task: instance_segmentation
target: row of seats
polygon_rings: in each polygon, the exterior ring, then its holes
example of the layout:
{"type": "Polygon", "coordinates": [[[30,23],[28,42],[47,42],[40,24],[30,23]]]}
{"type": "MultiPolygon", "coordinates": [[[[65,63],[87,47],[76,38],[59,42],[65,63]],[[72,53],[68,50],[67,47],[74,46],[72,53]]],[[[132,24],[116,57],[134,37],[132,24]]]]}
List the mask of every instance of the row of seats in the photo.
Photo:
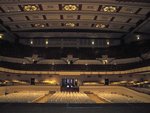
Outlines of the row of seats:
{"type": "Polygon", "coordinates": [[[10,102],[15,103],[13,102],[18,103],[29,103],[38,98],[45,95],[47,92],[43,91],[31,91],[29,92],[25,91],[25,92],[11,93],[6,95],[0,96],[0,102],[10,102]]]}
{"type": "Polygon", "coordinates": [[[57,92],[54,94],[49,98],[48,99],[48,103],[93,103],[95,102],[91,100],[85,93],[73,92],[57,92]]]}
{"type": "Polygon", "coordinates": [[[80,91],[90,91],[94,93],[101,98],[103,98],[107,100],[109,101],[107,102],[118,103],[144,103],[142,102],[146,103],[150,103],[150,96],[142,93],[137,92],[128,88],[120,86],[91,86],[85,87],[87,86],[82,86],[81,88],[80,86],[80,91]]]}
{"type": "Polygon", "coordinates": [[[142,103],[142,101],[137,99],[132,96],[126,95],[128,94],[123,94],[120,92],[121,93],[113,92],[104,92],[100,91],[102,92],[96,92],[96,96],[97,95],[101,98],[103,98],[113,103],[142,103]]]}

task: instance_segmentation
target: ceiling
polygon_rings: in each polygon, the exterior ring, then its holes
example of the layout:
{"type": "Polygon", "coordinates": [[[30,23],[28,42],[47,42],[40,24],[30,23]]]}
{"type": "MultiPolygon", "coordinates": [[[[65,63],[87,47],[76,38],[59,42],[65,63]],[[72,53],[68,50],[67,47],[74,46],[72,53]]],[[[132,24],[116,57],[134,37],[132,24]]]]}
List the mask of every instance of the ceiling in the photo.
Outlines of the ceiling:
{"type": "Polygon", "coordinates": [[[15,41],[13,40],[19,40],[20,43],[28,45],[40,46],[41,47],[46,45],[50,47],[56,46],[65,47],[65,46],[70,47],[91,47],[91,45],[95,45],[95,47],[107,47],[107,45],[113,46],[128,42],[135,41],[138,37],[142,40],[149,39],[150,23],[149,15],[150,9],[150,4],[147,0],[141,2],[132,0],[87,0],[72,0],[74,1],[66,0],[4,0],[0,0],[0,32],[4,34],[7,40],[15,41]],[[46,40],[49,43],[45,43],[46,40]],[[85,44],[81,43],[84,42],[85,44]],[[33,43],[30,42],[33,41],[33,43]]]}

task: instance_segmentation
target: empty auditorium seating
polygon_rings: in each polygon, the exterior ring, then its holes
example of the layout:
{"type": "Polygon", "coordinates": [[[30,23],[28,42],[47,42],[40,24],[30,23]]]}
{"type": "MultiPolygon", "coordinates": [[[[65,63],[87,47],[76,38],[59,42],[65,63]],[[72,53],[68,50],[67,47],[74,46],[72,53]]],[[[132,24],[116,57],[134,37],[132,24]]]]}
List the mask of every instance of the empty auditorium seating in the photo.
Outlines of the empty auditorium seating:
{"type": "Polygon", "coordinates": [[[0,102],[13,102],[11,103],[15,102],[16,104],[16,102],[21,103],[29,103],[42,96],[43,96],[49,92],[45,91],[47,92],[43,91],[37,91],[39,92],[35,91],[32,91],[28,92],[23,92],[13,93],[1,96],[0,97],[0,102]]]}
{"type": "Polygon", "coordinates": [[[146,95],[147,94],[142,94],[134,91],[127,88],[118,86],[114,87],[108,86],[109,87],[104,87],[98,90],[93,91],[95,94],[101,98],[102,98],[109,102],[114,103],[149,103],[150,101],[150,96],[146,95]]]}
{"type": "Polygon", "coordinates": [[[95,103],[91,100],[90,99],[87,95],[83,93],[73,92],[57,92],[51,96],[48,100],[48,103],[95,103]]]}

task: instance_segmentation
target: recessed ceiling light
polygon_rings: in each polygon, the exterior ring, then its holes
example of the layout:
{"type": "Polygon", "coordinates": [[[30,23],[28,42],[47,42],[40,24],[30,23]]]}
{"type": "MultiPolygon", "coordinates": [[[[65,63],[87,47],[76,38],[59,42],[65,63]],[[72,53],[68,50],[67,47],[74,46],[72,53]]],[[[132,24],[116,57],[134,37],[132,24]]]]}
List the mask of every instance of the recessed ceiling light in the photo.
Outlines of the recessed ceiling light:
{"type": "Polygon", "coordinates": [[[65,25],[70,27],[74,27],[77,26],[73,23],[67,23],[65,25]]]}
{"type": "Polygon", "coordinates": [[[105,6],[104,8],[103,6],[103,11],[106,12],[113,13],[111,12],[116,12],[117,10],[118,9],[114,6],[105,6]]]}
{"type": "Polygon", "coordinates": [[[107,26],[104,24],[96,24],[95,27],[98,28],[105,28],[107,26]]]}
{"type": "Polygon", "coordinates": [[[24,5],[23,8],[24,11],[35,11],[39,10],[39,9],[38,5],[24,5]]]}
{"type": "Polygon", "coordinates": [[[78,9],[77,5],[71,4],[67,4],[65,5],[64,5],[63,9],[66,11],[74,11],[78,10],[78,9]]]}

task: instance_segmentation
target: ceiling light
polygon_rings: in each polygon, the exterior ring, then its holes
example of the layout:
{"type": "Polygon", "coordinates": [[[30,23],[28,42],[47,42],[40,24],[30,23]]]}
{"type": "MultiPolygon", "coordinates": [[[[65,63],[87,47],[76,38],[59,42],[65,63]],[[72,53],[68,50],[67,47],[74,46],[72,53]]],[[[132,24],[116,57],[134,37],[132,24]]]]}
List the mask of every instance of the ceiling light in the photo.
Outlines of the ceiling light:
{"type": "Polygon", "coordinates": [[[117,10],[118,9],[114,6],[105,6],[104,8],[103,6],[103,11],[106,12],[113,13],[111,12],[116,12],[117,10]]]}
{"type": "Polygon", "coordinates": [[[67,5],[64,5],[63,9],[66,11],[73,11],[78,10],[78,9],[77,5],[69,4],[65,4],[67,5]]]}
{"type": "Polygon", "coordinates": [[[71,27],[75,27],[75,24],[73,23],[67,23],[64,25],[71,27]]]}
{"type": "Polygon", "coordinates": [[[40,8],[36,5],[24,5],[23,8],[24,11],[36,11],[40,8]]]}
{"type": "Polygon", "coordinates": [[[45,27],[45,24],[33,24],[34,27],[43,28],[45,27]]]}
{"type": "Polygon", "coordinates": [[[107,26],[104,24],[96,24],[95,27],[98,28],[105,28],[107,26]]]}
{"type": "Polygon", "coordinates": [[[140,35],[136,35],[138,41],[140,39],[140,35]]]}

